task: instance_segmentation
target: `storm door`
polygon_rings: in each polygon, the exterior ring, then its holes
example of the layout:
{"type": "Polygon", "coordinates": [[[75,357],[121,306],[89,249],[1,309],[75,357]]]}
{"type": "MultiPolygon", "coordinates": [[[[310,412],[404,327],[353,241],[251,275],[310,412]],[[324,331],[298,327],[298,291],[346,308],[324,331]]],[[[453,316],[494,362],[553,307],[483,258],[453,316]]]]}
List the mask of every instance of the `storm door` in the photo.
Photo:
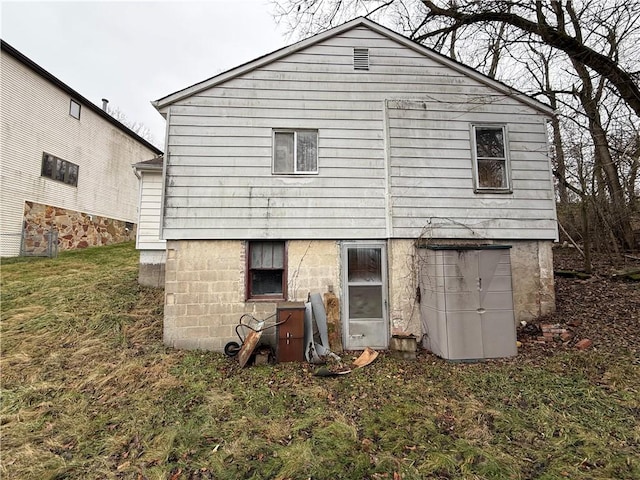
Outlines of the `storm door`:
{"type": "Polygon", "coordinates": [[[386,248],[385,243],[367,242],[357,243],[343,243],[342,248],[342,274],[344,290],[343,310],[344,347],[349,350],[356,350],[368,347],[380,349],[386,349],[388,345],[387,282],[387,271],[386,248]]]}

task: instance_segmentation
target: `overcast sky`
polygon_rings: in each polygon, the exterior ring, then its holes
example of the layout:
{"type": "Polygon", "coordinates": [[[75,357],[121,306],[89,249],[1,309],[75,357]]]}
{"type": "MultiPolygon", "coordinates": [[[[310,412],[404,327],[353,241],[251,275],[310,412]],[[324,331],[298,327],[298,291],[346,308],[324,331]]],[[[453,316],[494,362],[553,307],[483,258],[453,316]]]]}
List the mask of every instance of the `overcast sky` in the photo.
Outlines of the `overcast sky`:
{"type": "Polygon", "coordinates": [[[267,0],[210,0],[195,2],[116,1],[104,2],[91,1],[73,2],[0,2],[1,38],[85,97],[101,107],[101,98],[109,99],[111,107],[119,108],[131,122],[140,122],[149,128],[157,145],[164,150],[165,121],[150,102],[294,42],[276,24],[271,15],[271,8],[267,0]]]}

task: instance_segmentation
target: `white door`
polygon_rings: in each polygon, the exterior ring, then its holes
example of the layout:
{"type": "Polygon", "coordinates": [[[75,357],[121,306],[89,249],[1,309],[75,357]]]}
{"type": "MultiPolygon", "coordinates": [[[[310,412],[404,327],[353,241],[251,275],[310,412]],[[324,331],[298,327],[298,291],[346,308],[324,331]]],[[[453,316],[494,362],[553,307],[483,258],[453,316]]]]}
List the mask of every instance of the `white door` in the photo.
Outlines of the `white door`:
{"type": "Polygon", "coordinates": [[[359,350],[368,347],[380,349],[386,349],[388,345],[387,278],[386,244],[382,242],[352,242],[342,244],[342,272],[344,289],[343,310],[344,348],[348,350],[359,350]]]}

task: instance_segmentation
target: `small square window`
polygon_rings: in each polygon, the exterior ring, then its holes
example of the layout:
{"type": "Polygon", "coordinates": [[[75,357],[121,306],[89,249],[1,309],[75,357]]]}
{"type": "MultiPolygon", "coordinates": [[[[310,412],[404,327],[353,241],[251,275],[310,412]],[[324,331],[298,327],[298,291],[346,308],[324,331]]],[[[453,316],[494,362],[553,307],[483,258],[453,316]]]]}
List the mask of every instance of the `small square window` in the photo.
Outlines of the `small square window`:
{"type": "Polygon", "coordinates": [[[81,105],[77,102],[72,99],[71,98],[70,103],[69,115],[77,119],[80,119],[81,105]]]}
{"type": "Polygon", "coordinates": [[[317,173],[318,169],[317,161],[318,149],[318,132],[310,130],[296,130],[292,131],[274,131],[273,144],[273,174],[310,174],[317,173]]]}
{"type": "Polygon", "coordinates": [[[505,126],[499,125],[472,125],[473,134],[474,178],[476,191],[493,192],[506,192],[510,191],[509,160],[506,144],[506,130],[505,126]]]}
{"type": "Polygon", "coordinates": [[[248,243],[246,299],[251,300],[286,300],[286,258],[285,254],[286,250],[284,241],[251,241],[248,243]]]}

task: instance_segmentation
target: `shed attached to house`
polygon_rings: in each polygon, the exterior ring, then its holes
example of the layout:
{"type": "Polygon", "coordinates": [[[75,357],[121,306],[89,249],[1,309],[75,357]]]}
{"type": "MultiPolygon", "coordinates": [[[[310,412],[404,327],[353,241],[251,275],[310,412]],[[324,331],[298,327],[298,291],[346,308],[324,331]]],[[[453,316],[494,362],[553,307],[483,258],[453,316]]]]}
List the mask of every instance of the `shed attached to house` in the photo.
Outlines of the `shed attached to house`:
{"type": "Polygon", "coordinates": [[[165,155],[162,236],[167,242],[164,340],[171,347],[220,350],[235,336],[234,327],[243,312],[263,318],[275,312],[277,302],[305,300],[309,293],[335,292],[339,297],[345,349],[386,348],[394,330],[429,336],[420,319],[419,279],[425,266],[417,248],[428,244],[510,246],[514,322],[548,313],[554,309],[551,245],[557,236],[553,183],[547,149],[546,123],[553,111],[535,100],[362,17],[265,56],[153,102],[167,120],[167,151],[165,155]]]}

